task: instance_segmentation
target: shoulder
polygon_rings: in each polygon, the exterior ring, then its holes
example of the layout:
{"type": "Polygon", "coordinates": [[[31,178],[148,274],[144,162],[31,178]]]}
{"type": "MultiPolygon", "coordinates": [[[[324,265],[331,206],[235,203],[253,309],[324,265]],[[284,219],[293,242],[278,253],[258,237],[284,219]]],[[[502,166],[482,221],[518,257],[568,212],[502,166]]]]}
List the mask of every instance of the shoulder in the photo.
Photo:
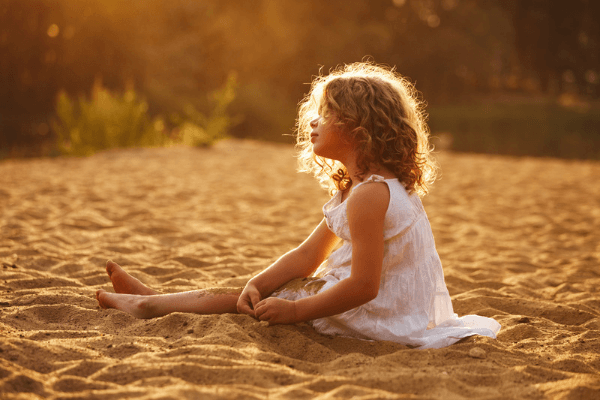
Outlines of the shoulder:
{"type": "Polygon", "coordinates": [[[384,182],[368,182],[356,188],[347,199],[347,206],[348,218],[359,217],[359,219],[370,219],[375,218],[383,220],[388,208],[390,200],[390,191],[388,185],[384,182]]]}

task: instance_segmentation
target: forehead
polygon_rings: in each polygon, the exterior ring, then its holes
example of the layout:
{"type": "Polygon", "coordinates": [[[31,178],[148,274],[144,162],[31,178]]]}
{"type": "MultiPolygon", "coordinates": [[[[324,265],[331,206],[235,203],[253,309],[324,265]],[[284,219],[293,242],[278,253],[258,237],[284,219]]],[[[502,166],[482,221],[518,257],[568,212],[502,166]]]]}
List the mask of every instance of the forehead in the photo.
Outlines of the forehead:
{"type": "Polygon", "coordinates": [[[316,90],[311,94],[311,98],[312,108],[317,111],[320,112],[323,108],[325,104],[324,99],[324,95],[322,90],[316,90]]]}

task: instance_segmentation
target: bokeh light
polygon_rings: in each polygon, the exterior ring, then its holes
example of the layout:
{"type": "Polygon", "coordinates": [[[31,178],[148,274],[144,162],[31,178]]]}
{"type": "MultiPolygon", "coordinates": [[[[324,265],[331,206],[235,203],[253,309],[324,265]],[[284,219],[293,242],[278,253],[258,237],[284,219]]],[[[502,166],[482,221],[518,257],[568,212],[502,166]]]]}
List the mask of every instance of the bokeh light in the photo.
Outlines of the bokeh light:
{"type": "Polygon", "coordinates": [[[429,27],[434,28],[438,27],[440,24],[440,20],[439,16],[435,15],[429,15],[427,18],[427,23],[429,27]]]}
{"type": "Polygon", "coordinates": [[[47,33],[48,36],[52,38],[58,37],[60,30],[57,24],[51,24],[48,28],[47,33]]]}

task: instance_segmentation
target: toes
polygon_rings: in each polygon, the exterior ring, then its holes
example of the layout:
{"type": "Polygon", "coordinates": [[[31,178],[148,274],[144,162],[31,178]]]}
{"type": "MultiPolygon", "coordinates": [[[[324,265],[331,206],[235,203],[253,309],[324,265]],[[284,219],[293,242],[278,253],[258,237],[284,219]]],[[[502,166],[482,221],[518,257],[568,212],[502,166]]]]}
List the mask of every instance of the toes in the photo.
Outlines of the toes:
{"type": "Polygon", "coordinates": [[[96,298],[100,306],[100,307],[105,308],[100,298],[100,295],[105,292],[105,291],[101,289],[96,292],[96,298]]]}
{"type": "Polygon", "coordinates": [[[119,267],[120,269],[119,265],[110,260],[108,260],[106,264],[106,270],[109,276],[111,276],[119,267]]]}

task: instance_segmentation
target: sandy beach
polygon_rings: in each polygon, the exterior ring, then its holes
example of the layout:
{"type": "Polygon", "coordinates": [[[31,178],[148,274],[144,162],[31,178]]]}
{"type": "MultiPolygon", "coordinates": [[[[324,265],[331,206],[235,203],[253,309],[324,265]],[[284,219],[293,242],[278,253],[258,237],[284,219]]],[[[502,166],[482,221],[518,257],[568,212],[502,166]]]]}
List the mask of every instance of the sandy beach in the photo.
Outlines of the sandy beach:
{"type": "Polygon", "coordinates": [[[209,149],[179,148],[114,150],[89,157],[0,161],[0,399],[475,399],[600,399],[600,162],[439,153],[442,177],[424,199],[456,313],[493,317],[503,325],[497,340],[475,336],[440,350],[415,350],[399,344],[319,335],[308,324],[269,327],[245,315],[201,315],[178,313],[150,320],[138,320],[120,311],[99,309],[95,296],[97,289],[113,290],[103,266],[110,258],[145,283],[165,293],[202,288],[240,286],[286,251],[298,245],[322,219],[321,206],[329,197],[311,176],[296,173],[292,146],[230,140],[209,149]]]}

